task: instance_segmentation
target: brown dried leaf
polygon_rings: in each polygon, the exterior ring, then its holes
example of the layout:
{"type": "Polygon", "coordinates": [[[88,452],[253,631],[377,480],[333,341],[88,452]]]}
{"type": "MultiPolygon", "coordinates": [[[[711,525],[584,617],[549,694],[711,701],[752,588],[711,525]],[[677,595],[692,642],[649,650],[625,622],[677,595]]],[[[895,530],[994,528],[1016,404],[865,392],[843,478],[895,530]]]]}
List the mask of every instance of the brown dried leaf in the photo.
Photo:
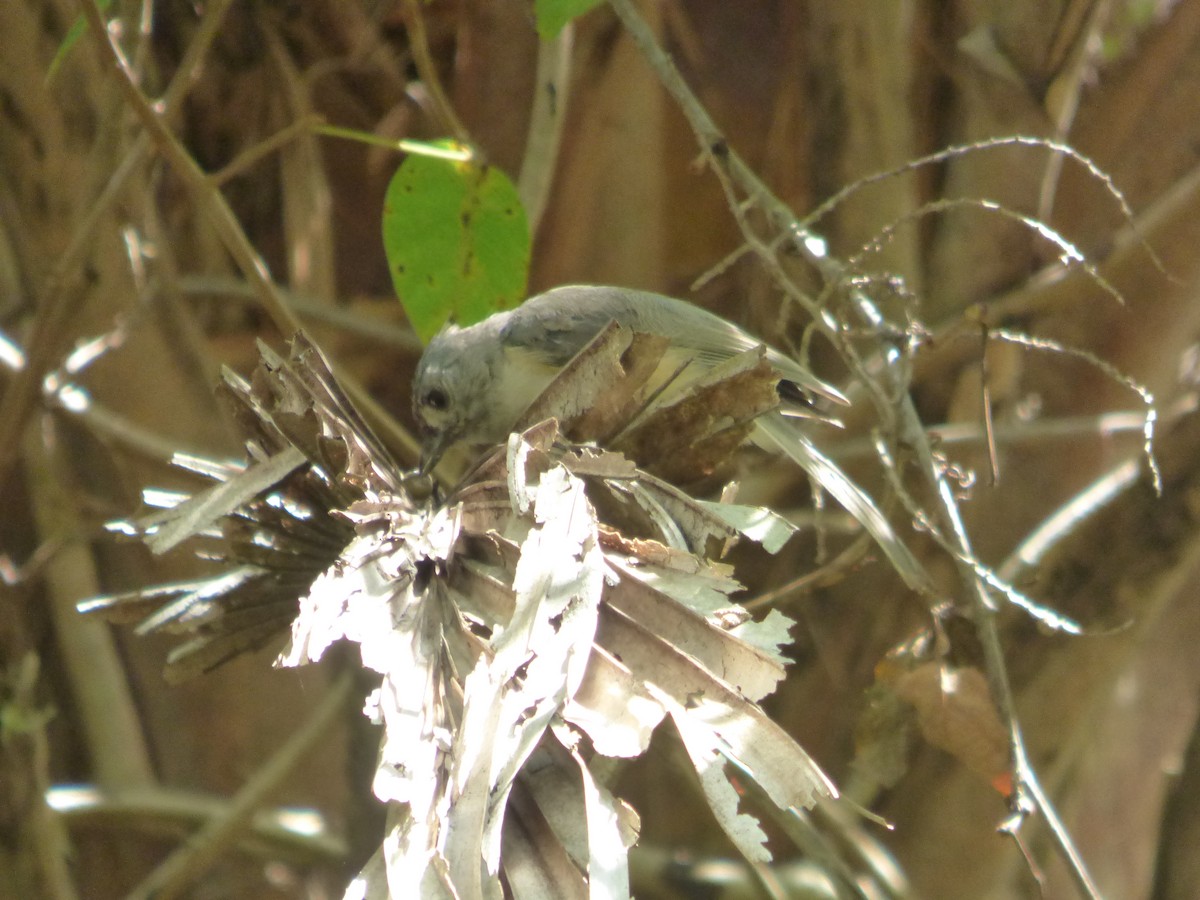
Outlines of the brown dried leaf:
{"type": "Polygon", "coordinates": [[[670,346],[670,341],[663,336],[633,333],[629,346],[620,357],[622,373],[607,384],[591,406],[569,424],[567,431],[573,439],[579,442],[603,442],[633,419],[653,398],[646,389],[670,346]]]}
{"type": "MultiPolygon", "coordinates": [[[[727,682],[751,700],[757,700],[773,692],[785,673],[783,663],[758,648],[741,640],[696,610],[656,589],[645,578],[650,574],[644,566],[633,569],[618,567],[621,579],[606,592],[606,607],[621,612],[652,632],[664,636],[675,648],[688,655],[690,664],[702,666],[727,682]]],[[[609,646],[615,652],[620,653],[622,648],[609,646]]]]}
{"type": "Polygon", "coordinates": [[[681,398],[653,409],[613,443],[613,449],[624,453],[649,472],[676,483],[685,483],[709,476],[743,444],[753,431],[756,418],[779,406],[777,387],[779,375],[767,360],[765,348],[759,347],[740,354],[722,363],[691,384],[681,398]]]}
{"type": "Polygon", "coordinates": [[[899,675],[893,685],[896,695],[914,707],[921,733],[928,742],[952,754],[973,771],[992,781],[1005,775],[1010,768],[1009,736],[996,710],[984,675],[976,668],[953,668],[931,661],[899,675]]]}
{"type": "MultiPolygon", "coordinates": [[[[618,391],[623,384],[627,390],[635,389],[627,380],[621,359],[634,343],[634,335],[630,330],[612,322],[602,331],[561,370],[551,383],[534,401],[517,422],[514,431],[522,431],[546,419],[555,418],[569,430],[574,423],[589,416],[592,409],[613,391],[618,391]]],[[[618,400],[606,400],[603,405],[607,409],[622,405],[629,399],[628,395],[618,400]]],[[[591,421],[605,417],[601,414],[596,414],[591,421]]]]}

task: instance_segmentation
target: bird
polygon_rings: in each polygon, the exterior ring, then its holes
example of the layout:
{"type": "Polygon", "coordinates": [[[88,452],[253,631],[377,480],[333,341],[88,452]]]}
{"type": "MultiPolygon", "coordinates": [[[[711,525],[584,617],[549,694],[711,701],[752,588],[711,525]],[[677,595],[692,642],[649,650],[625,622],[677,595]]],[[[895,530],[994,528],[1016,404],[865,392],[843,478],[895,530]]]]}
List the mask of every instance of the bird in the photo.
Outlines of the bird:
{"type": "Polygon", "coordinates": [[[874,501],[814,444],[794,415],[833,421],[814,407],[817,403],[849,405],[846,395],[796,361],[769,347],[732,323],[693,304],[660,294],[615,286],[568,285],[534,296],[514,309],[495,313],[481,322],[465,327],[448,325],[433,338],[420,359],[413,380],[413,411],[423,433],[420,471],[429,472],[448,448],[456,444],[494,444],[504,442],[521,416],[564,366],[612,321],[634,332],[665,337],[670,345],[654,376],[661,384],[686,365],[698,375],[745,351],[763,348],[767,360],[777,373],[782,407],[757,418],[750,439],[763,448],[789,458],[806,473],[815,486],[832,496],[869,532],[908,586],[923,593],[932,590],[929,576],[874,501]]]}
{"type": "MultiPolygon", "coordinates": [[[[664,337],[671,342],[658,371],[660,383],[684,365],[697,376],[737,354],[762,347],[763,343],[732,323],[693,304],[660,294],[612,286],[572,285],[552,289],[469,327],[446,326],[430,343],[419,362],[413,381],[413,412],[423,432],[422,467],[428,470],[449,447],[457,443],[477,445],[502,443],[525,410],[562,368],[613,320],[634,332],[664,337]]],[[[765,347],[766,359],[780,376],[779,389],[790,415],[820,417],[811,404],[819,399],[843,405],[849,402],[838,389],[813,375],[806,367],[773,349],[765,347]]]]}

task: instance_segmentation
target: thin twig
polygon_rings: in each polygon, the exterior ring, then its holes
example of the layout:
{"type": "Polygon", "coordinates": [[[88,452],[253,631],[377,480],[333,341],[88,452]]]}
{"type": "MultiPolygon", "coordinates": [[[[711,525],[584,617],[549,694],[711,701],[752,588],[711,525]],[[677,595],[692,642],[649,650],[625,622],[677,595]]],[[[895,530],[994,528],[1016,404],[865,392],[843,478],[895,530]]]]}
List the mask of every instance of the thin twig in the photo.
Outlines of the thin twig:
{"type": "MultiPolygon", "coordinates": [[[[1144,437],[1146,413],[1137,411],[1116,411],[1092,415],[1068,416],[1022,421],[1001,422],[995,425],[993,436],[998,446],[1027,445],[1042,442],[1077,439],[1082,437],[1104,438],[1127,434],[1144,437]]],[[[985,428],[977,422],[955,422],[926,426],[931,440],[939,449],[962,445],[986,445],[988,435],[985,428]]],[[[859,437],[847,441],[830,450],[828,455],[836,461],[843,462],[876,455],[874,441],[868,437],[859,437]]],[[[1188,395],[1161,417],[1165,424],[1197,409],[1197,397],[1188,395]]]]}
{"type": "MultiPolygon", "coordinates": [[[[422,351],[423,345],[410,327],[406,327],[358,313],[351,308],[335,305],[327,298],[322,298],[281,287],[281,291],[296,314],[305,322],[328,326],[381,346],[417,354],[422,351]]],[[[216,295],[240,302],[253,303],[256,297],[254,289],[244,281],[232,276],[216,275],[184,275],[174,286],[186,295],[216,295]]],[[[381,304],[384,298],[377,298],[381,304]]]]}
{"type": "Polygon", "coordinates": [[[827,563],[792,580],[760,594],[740,605],[747,610],[753,612],[778,604],[781,600],[790,599],[795,595],[809,592],[833,585],[843,580],[866,560],[872,543],[870,535],[863,533],[848,545],[835,557],[827,563]]]}
{"type": "MultiPolygon", "coordinates": [[[[81,272],[85,258],[94,248],[94,235],[101,221],[124,190],[131,176],[142,168],[151,146],[150,138],[143,133],[137,139],[71,235],[71,239],[38,293],[40,306],[27,347],[27,363],[9,385],[0,404],[0,481],[4,480],[20,446],[19,438],[36,406],[44,373],[55,365],[55,357],[71,332],[65,325],[75,313],[84,296],[84,287],[81,272]]],[[[194,81],[195,73],[233,0],[218,0],[209,6],[162,100],[163,117],[171,117],[194,81]]],[[[89,16],[89,29],[107,44],[107,30],[97,12],[94,17],[89,16]]],[[[85,16],[92,3],[82,0],[85,16]]]]}
{"type": "MultiPolygon", "coordinates": [[[[1114,437],[1118,434],[1134,434],[1145,439],[1146,425],[1146,413],[1122,410],[1123,412],[1057,416],[1053,419],[1000,422],[992,434],[998,446],[1034,444],[1051,440],[1070,440],[1083,437],[1094,438],[1114,437]]],[[[987,445],[989,433],[977,422],[948,422],[943,425],[931,425],[926,428],[932,441],[940,448],[965,444],[987,445]]],[[[850,439],[829,452],[829,457],[841,462],[875,455],[875,445],[869,437],[850,439]]],[[[1194,396],[1187,405],[1193,411],[1196,405],[1194,396]]]]}
{"type": "Polygon", "coordinates": [[[256,287],[265,308],[282,334],[289,336],[299,330],[300,326],[270,277],[266,264],[245,237],[234,213],[219,191],[215,190],[209,176],[202,170],[138,87],[128,64],[104,27],[100,12],[93,0],[82,0],[82,8],[104,67],[114,75],[128,102],[160,152],[180,177],[192,198],[210,221],[216,232],[246,278],[256,287]]]}
{"type": "MultiPolygon", "coordinates": [[[[0,676],[4,678],[6,720],[18,724],[5,732],[6,768],[15,773],[18,758],[26,764],[26,775],[31,781],[22,792],[23,802],[12,802],[6,826],[6,840],[10,847],[16,842],[32,844],[32,864],[41,890],[49,900],[75,900],[80,896],[72,879],[70,860],[73,851],[61,819],[43,799],[50,784],[49,774],[51,752],[45,727],[54,714],[42,705],[38,693],[41,669],[40,658],[30,650],[19,660],[11,660],[0,676]]],[[[19,877],[8,883],[15,885],[22,881],[19,877]]]]}
{"type": "MultiPolygon", "coordinates": [[[[284,145],[280,153],[280,183],[283,193],[282,223],[288,262],[288,282],[320,295],[333,296],[336,290],[336,275],[332,193],[322,155],[321,142],[315,133],[306,128],[295,142],[284,145]]],[[[299,71],[280,37],[270,28],[264,28],[270,58],[274,61],[286,114],[301,123],[312,118],[311,87],[299,71]]]]}
{"type": "MultiPolygon", "coordinates": [[[[50,786],[46,792],[46,802],[68,829],[109,830],[127,840],[133,833],[157,840],[179,840],[180,829],[193,830],[228,813],[229,798],[157,785],[111,791],[97,785],[64,784],[50,786]]],[[[347,861],[346,842],[325,827],[324,818],[315,809],[307,816],[305,811],[287,805],[287,809],[260,809],[238,846],[238,851],[248,857],[298,865],[339,865],[347,861]]]]}
{"type": "Polygon", "coordinates": [[[989,329],[989,338],[1010,343],[1032,350],[1040,350],[1079,359],[1091,365],[1111,379],[1137,395],[1143,402],[1146,408],[1143,426],[1143,450],[1156,494],[1162,494],[1162,477],[1153,452],[1155,427],[1158,419],[1158,411],[1152,394],[1142,384],[1091,352],[1047,338],[1039,338],[1006,329],[989,329]]]}
{"type": "Polygon", "coordinates": [[[997,569],[999,576],[1009,582],[1013,582],[1033,571],[1053,549],[1077,531],[1092,517],[1105,508],[1138,482],[1142,470],[1136,460],[1128,459],[1106,472],[1085,488],[1074,495],[1025,536],[1019,545],[997,569]]]}
{"type": "MultiPolygon", "coordinates": [[[[281,333],[289,337],[300,329],[300,324],[288,305],[282,292],[270,276],[268,268],[245,234],[228,203],[182,144],[168,128],[164,119],[142,93],[132,78],[127,63],[109,37],[95,0],[81,0],[81,6],[105,68],[112,72],[130,104],[159,150],[175,170],[197,205],[207,217],[245,278],[255,289],[264,307],[281,333]]],[[[352,378],[337,366],[334,375],[384,441],[414,464],[419,452],[418,443],[352,378]]],[[[0,475],[3,460],[0,454],[0,475]]]]}
{"type": "MultiPolygon", "coordinates": [[[[1076,116],[1085,88],[1095,73],[1098,60],[1104,49],[1103,33],[1112,15],[1112,0],[1102,0],[1086,6],[1086,20],[1075,34],[1074,47],[1070,58],[1060,70],[1055,82],[1058,89],[1049,93],[1058,100],[1057,107],[1049,110],[1053,120],[1055,139],[1062,141],[1066,140],[1076,116]]],[[[1037,217],[1047,222],[1052,215],[1059,181],[1065,158],[1062,153],[1055,153],[1048,159],[1039,188],[1038,196],[1037,217]]],[[[1085,14],[1081,5],[1075,9],[1076,16],[1085,14]]]]}
{"type": "MultiPolygon", "coordinates": [[[[181,830],[191,831],[227,815],[231,801],[225,797],[156,785],[129,789],[109,790],[95,785],[70,783],[50,786],[45,793],[47,804],[68,828],[78,827],[93,831],[112,831],[127,839],[132,834],[143,835],[157,840],[176,841],[181,830]]],[[[237,848],[238,852],[250,857],[305,866],[343,864],[348,850],[341,838],[324,827],[323,817],[314,811],[310,817],[294,807],[259,810],[237,848]]]]}
{"type": "Polygon", "coordinates": [[[354,688],[353,672],[340,675],[327,691],[308,719],[241,789],[221,815],[213,818],[131,892],[127,900],[164,900],[178,895],[208,869],[228,847],[232,846],[251,825],[255,813],[284,782],[298,763],[328,735],[329,730],[343,713],[354,688]]]}
{"type": "Polygon", "coordinates": [[[459,118],[442,85],[430,49],[422,12],[418,0],[404,0],[404,4],[410,47],[417,70],[421,80],[433,101],[436,114],[442,119],[443,124],[459,144],[472,146],[469,133],[459,118]]]}
{"type": "Polygon", "coordinates": [[[75,417],[101,439],[110,441],[138,457],[158,463],[170,464],[176,454],[183,450],[178,439],[160,434],[139,424],[131,419],[98,402],[75,385],[63,385],[76,392],[76,402],[69,407],[60,402],[60,407],[66,415],[75,417]]]}
{"type": "Polygon", "coordinates": [[[298,138],[314,131],[321,122],[321,117],[315,114],[310,114],[301,117],[265,139],[244,150],[220,170],[209,177],[214,185],[219,187],[246,171],[271,154],[298,138]]]}

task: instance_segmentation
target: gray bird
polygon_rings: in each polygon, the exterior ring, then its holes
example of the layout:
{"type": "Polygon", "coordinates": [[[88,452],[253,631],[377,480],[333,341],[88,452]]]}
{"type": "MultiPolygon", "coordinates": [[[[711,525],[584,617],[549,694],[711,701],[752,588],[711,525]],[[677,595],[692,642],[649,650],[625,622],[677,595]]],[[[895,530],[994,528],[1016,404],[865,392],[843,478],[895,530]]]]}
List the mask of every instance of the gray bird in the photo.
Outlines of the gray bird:
{"type": "MultiPolygon", "coordinates": [[[[664,380],[686,363],[697,376],[741,352],[763,346],[761,342],[729,322],[694,305],[658,294],[608,286],[565,286],[531,298],[514,310],[498,313],[466,329],[449,325],[432,340],[420,361],[413,380],[413,411],[424,432],[422,469],[429,470],[447,448],[457,443],[492,444],[503,442],[524,411],[570,360],[612,320],[636,332],[666,337],[672,344],[654,377],[664,380]]],[[[898,537],[871,498],[815,447],[801,428],[784,413],[804,415],[804,405],[794,402],[804,396],[848,404],[844,395],[791,359],[767,347],[767,359],[778,373],[781,398],[791,401],[790,407],[758,418],[751,439],[760,446],[789,457],[868,529],[911,588],[928,589],[928,576],[898,537]]]]}
{"type": "MultiPolygon", "coordinates": [[[[427,468],[453,443],[492,444],[504,441],[519,417],[565,365],[612,320],[636,332],[667,337],[672,343],[659,369],[663,380],[685,362],[689,363],[689,379],[742,352],[762,346],[761,342],[727,321],[692,304],[658,294],[606,286],[566,286],[533,297],[514,310],[498,313],[468,328],[449,326],[433,339],[420,360],[413,383],[414,414],[424,430],[423,462],[427,468]]],[[[822,397],[845,405],[846,397],[793,360],[768,347],[767,358],[780,375],[781,394],[790,399],[822,397]]],[[[793,414],[805,415],[804,406],[791,404],[793,414]]]]}

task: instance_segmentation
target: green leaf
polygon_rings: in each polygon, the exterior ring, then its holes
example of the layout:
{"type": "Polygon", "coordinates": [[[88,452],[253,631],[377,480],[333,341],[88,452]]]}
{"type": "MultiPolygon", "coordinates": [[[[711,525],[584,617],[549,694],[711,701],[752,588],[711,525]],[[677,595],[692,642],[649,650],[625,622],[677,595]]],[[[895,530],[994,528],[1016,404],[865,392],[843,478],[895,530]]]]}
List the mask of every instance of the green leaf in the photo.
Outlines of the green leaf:
{"type": "Polygon", "coordinates": [[[540,36],[545,39],[555,38],[565,25],[573,19],[587,12],[600,4],[603,0],[535,0],[535,12],[537,23],[537,30],[540,36]]]}
{"type": "Polygon", "coordinates": [[[463,326],[478,322],[497,311],[516,306],[524,296],[532,244],[526,214],[513,184],[501,170],[469,161],[413,154],[398,168],[387,189],[383,217],[383,240],[394,287],[417,334],[427,343],[451,317],[463,326]]]}

